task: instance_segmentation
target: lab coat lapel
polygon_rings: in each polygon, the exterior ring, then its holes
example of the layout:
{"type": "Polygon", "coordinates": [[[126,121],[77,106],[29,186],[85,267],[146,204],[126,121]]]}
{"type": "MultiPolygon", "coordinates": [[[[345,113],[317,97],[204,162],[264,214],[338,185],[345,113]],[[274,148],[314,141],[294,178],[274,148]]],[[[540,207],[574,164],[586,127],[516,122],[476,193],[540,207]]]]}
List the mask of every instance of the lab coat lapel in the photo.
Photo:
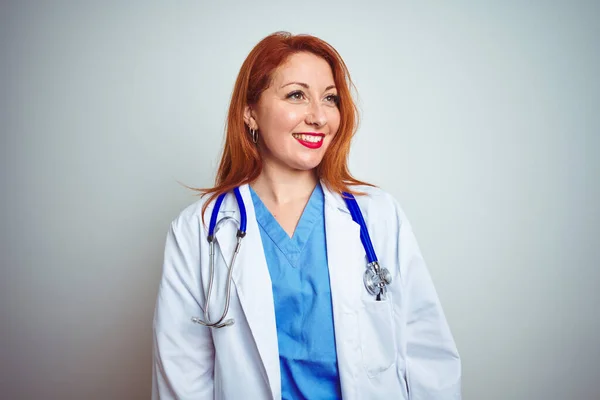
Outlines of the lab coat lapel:
{"type": "MultiPolygon", "coordinates": [[[[272,287],[259,229],[256,219],[254,208],[248,185],[242,185],[240,190],[246,210],[247,218],[247,233],[242,242],[233,273],[233,278],[237,294],[266,372],[267,377],[274,399],[281,398],[281,384],[278,345],[272,287]]],[[[215,234],[224,260],[229,265],[235,248],[236,242],[237,225],[231,224],[224,224],[222,229],[215,234]]],[[[234,216],[239,222],[240,216],[235,196],[231,193],[226,196],[222,205],[219,217],[234,216]]]]}
{"type": "Polygon", "coordinates": [[[360,344],[358,334],[358,311],[360,306],[361,292],[364,288],[362,279],[366,266],[366,259],[364,249],[360,240],[360,226],[353,221],[341,195],[332,192],[322,183],[325,196],[325,219],[328,262],[334,319],[334,327],[336,338],[336,346],[343,399],[358,399],[359,395],[357,386],[360,361],[360,344]]]}

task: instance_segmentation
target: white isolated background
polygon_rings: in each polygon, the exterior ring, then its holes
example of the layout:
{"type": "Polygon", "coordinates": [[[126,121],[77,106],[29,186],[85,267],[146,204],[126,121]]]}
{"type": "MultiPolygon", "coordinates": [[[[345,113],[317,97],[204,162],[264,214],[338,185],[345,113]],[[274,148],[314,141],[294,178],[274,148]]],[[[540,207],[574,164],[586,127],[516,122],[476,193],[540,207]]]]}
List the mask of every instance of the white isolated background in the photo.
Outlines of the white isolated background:
{"type": "Polygon", "coordinates": [[[182,208],[198,199],[177,182],[198,187],[211,186],[218,160],[229,97],[241,63],[254,44],[269,33],[279,30],[318,35],[337,48],[348,64],[359,93],[362,121],[351,153],[351,168],[356,177],[378,184],[398,198],[411,219],[463,359],[465,400],[600,399],[599,373],[600,195],[600,86],[599,3],[590,1],[426,1],[302,1],[145,2],[3,1],[0,7],[1,246],[0,397],[7,399],[141,399],[150,397],[152,317],[167,226],[182,208]]]}

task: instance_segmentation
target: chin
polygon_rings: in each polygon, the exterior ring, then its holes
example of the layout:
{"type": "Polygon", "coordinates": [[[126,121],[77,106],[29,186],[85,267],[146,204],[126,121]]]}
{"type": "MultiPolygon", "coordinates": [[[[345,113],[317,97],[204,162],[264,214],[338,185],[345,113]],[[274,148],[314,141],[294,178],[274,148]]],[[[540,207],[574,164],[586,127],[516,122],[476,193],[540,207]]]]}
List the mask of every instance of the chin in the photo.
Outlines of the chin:
{"type": "Polygon", "coordinates": [[[302,160],[297,162],[292,165],[295,169],[302,171],[307,171],[312,170],[318,167],[322,160],[322,158],[317,158],[319,159],[309,160],[302,160]]]}

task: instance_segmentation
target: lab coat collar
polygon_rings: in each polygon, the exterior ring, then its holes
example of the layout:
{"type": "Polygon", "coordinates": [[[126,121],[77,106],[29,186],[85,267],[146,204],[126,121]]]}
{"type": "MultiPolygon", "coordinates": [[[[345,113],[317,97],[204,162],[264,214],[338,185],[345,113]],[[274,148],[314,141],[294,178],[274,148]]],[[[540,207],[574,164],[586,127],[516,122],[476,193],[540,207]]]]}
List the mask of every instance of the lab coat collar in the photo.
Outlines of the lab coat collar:
{"type": "MultiPolygon", "coordinates": [[[[325,222],[327,251],[339,368],[343,398],[353,398],[356,393],[356,382],[358,341],[356,325],[356,311],[360,305],[360,298],[364,268],[364,252],[360,239],[360,226],[353,221],[341,195],[330,190],[322,181],[325,203],[325,222]]],[[[276,399],[281,397],[281,387],[280,368],[272,283],[263,249],[261,237],[248,184],[239,187],[246,210],[247,218],[247,234],[243,240],[233,273],[233,280],[245,315],[264,366],[273,397],[276,399]]],[[[222,228],[215,233],[224,260],[229,265],[236,243],[236,233],[237,225],[224,223],[222,228]]],[[[233,217],[239,222],[240,216],[235,196],[229,195],[224,198],[218,218],[233,217]]]]}

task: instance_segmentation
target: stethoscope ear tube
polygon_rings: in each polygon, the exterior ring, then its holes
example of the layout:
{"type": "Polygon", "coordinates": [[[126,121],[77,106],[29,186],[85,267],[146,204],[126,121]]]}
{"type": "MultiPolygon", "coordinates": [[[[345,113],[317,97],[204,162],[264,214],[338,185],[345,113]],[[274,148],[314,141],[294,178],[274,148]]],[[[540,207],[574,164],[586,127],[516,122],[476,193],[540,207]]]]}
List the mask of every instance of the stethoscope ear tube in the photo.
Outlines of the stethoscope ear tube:
{"type": "MultiPolygon", "coordinates": [[[[237,242],[228,271],[226,289],[226,299],[222,315],[217,321],[211,321],[209,309],[215,274],[214,270],[215,244],[215,231],[218,224],[217,221],[219,211],[226,193],[224,193],[218,196],[212,211],[207,239],[209,243],[209,271],[210,275],[208,288],[206,292],[204,307],[204,319],[197,317],[192,317],[192,322],[208,327],[216,328],[220,328],[234,324],[234,319],[229,319],[225,320],[228,312],[231,298],[230,294],[234,265],[240,249],[242,240],[246,234],[247,218],[245,206],[243,202],[239,188],[235,187],[234,192],[240,213],[240,224],[237,234],[237,242]]],[[[225,217],[221,222],[227,219],[225,217]]]]}

